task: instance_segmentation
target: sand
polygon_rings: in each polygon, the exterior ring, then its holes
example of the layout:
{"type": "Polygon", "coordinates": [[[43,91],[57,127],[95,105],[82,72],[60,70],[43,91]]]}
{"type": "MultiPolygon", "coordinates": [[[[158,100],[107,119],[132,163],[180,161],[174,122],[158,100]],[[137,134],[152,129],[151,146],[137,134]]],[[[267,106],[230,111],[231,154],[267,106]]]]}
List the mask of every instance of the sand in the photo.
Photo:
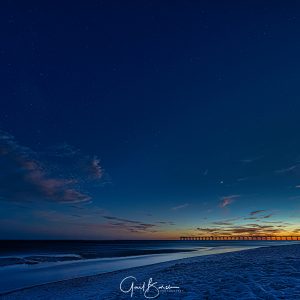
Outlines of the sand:
{"type": "Polygon", "coordinates": [[[118,299],[149,299],[155,297],[154,299],[193,299],[197,300],[206,299],[249,299],[290,299],[295,300],[300,299],[300,244],[290,244],[292,245],[266,247],[229,253],[204,256],[183,259],[157,264],[123,270],[104,274],[73,279],[29,288],[0,296],[0,300],[17,299],[45,299],[97,299],[101,300],[118,299]],[[150,277],[156,283],[147,290],[150,277]],[[120,289],[120,282],[125,279],[122,286],[123,293],[120,289]],[[130,288],[132,281],[134,287],[131,294],[130,288]],[[145,288],[141,289],[144,281],[145,288]]]}

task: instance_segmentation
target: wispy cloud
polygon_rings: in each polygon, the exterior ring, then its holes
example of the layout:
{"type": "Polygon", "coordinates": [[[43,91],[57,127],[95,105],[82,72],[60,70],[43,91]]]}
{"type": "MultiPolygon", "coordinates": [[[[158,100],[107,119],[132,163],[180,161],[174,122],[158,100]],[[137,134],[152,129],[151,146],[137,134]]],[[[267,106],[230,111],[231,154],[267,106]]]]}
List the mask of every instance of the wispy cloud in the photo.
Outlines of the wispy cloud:
{"type": "Polygon", "coordinates": [[[209,224],[211,224],[221,226],[225,226],[225,227],[229,226],[233,226],[235,221],[242,219],[239,217],[234,217],[236,218],[232,218],[223,220],[214,221],[209,224]]]}
{"type": "Polygon", "coordinates": [[[215,221],[217,222],[213,222],[211,223],[215,225],[226,226],[233,225],[233,223],[226,221],[215,221]]]}
{"type": "Polygon", "coordinates": [[[250,212],[250,217],[245,217],[244,220],[258,220],[271,218],[274,214],[275,213],[263,214],[264,213],[268,212],[265,210],[257,210],[255,211],[250,212]]]}
{"type": "Polygon", "coordinates": [[[260,213],[267,211],[265,210],[258,210],[250,212],[250,214],[251,216],[256,215],[260,213]]]}
{"type": "Polygon", "coordinates": [[[155,224],[147,223],[139,221],[122,218],[117,217],[113,216],[103,216],[103,218],[109,220],[106,224],[107,225],[118,228],[122,228],[122,230],[126,230],[130,232],[137,232],[135,233],[142,232],[155,232],[158,230],[154,229],[158,226],[155,224]]]}
{"type": "Polygon", "coordinates": [[[88,165],[88,166],[91,176],[97,179],[101,179],[103,175],[104,172],[102,166],[100,165],[100,161],[95,155],[93,158],[88,165]]]}
{"type": "MultiPolygon", "coordinates": [[[[78,154],[78,151],[73,150],[70,146],[65,145],[52,150],[52,154],[48,152],[37,153],[28,147],[24,147],[17,142],[13,136],[0,130],[0,161],[1,165],[0,176],[0,199],[12,202],[49,201],[60,203],[72,203],[87,202],[92,199],[88,194],[81,191],[79,187],[85,177],[85,170],[78,168],[78,162],[87,160],[78,156],[69,160],[66,166],[66,156],[70,157],[78,154]],[[68,168],[72,168],[72,172],[63,176],[68,168]],[[58,161],[56,157],[64,158],[58,161]],[[62,152],[60,156],[60,148],[62,152]]],[[[102,171],[98,159],[94,158],[90,164],[91,168],[87,171],[98,179],[102,176],[102,171]]]]}
{"type": "Polygon", "coordinates": [[[264,156],[255,156],[257,157],[253,157],[242,159],[241,158],[240,162],[246,164],[252,163],[262,158],[264,156]]]}
{"type": "Polygon", "coordinates": [[[175,211],[178,210],[183,209],[189,206],[189,204],[187,203],[180,205],[170,208],[175,211]]]}
{"type": "Polygon", "coordinates": [[[272,212],[271,214],[269,214],[261,217],[264,219],[269,218],[273,216],[272,212]]]}
{"type": "Polygon", "coordinates": [[[240,195],[228,195],[230,196],[225,196],[221,198],[221,201],[219,205],[220,208],[224,208],[228,206],[233,203],[236,199],[240,197],[240,195]]]}
{"type": "Polygon", "coordinates": [[[165,225],[169,225],[173,226],[176,224],[174,222],[170,221],[158,221],[155,223],[165,225]]]}
{"type": "Polygon", "coordinates": [[[275,173],[281,174],[282,173],[287,173],[292,171],[296,169],[298,165],[296,164],[297,165],[293,165],[287,168],[280,169],[275,171],[275,173]]]}
{"type": "Polygon", "coordinates": [[[235,225],[223,227],[213,227],[201,228],[199,227],[196,229],[200,234],[205,235],[213,234],[218,235],[232,235],[239,234],[243,235],[268,234],[274,234],[284,232],[284,229],[283,229],[281,224],[270,224],[266,225],[254,224],[250,223],[252,224],[239,225],[235,225]]]}

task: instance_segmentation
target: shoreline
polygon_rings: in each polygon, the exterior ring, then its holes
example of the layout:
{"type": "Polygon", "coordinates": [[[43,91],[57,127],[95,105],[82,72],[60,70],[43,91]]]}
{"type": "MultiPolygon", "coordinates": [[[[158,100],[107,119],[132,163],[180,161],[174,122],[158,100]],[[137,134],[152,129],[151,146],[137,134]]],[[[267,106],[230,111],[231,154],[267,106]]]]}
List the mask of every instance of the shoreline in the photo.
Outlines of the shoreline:
{"type": "Polygon", "coordinates": [[[75,261],[70,261],[55,263],[46,263],[40,266],[39,264],[30,266],[22,265],[7,266],[0,269],[0,295],[38,286],[48,284],[69,280],[103,274],[107,274],[114,271],[118,271],[140,267],[146,267],[155,264],[160,264],[171,261],[176,261],[181,259],[225,253],[239,251],[256,248],[257,246],[221,246],[217,247],[200,247],[191,251],[173,252],[156,254],[125,257],[104,258],[94,259],[87,259],[75,261]]]}
{"type": "MultiPolygon", "coordinates": [[[[192,257],[155,264],[90,276],[83,277],[46,284],[1,294],[0,299],[36,299],[40,298],[47,299],[126,299],[130,298],[130,294],[121,292],[119,287],[121,280],[131,275],[136,277],[138,282],[147,282],[151,277],[159,283],[180,286],[180,292],[173,295],[164,291],[159,298],[174,299],[200,299],[206,295],[209,299],[228,299],[237,293],[237,299],[263,297],[270,299],[280,296],[286,299],[300,299],[300,244],[294,244],[281,246],[271,246],[226,253],[192,257]],[[215,294],[215,289],[222,293],[222,298],[215,294]]],[[[145,299],[144,295],[137,292],[132,296],[136,299],[145,299]]]]}

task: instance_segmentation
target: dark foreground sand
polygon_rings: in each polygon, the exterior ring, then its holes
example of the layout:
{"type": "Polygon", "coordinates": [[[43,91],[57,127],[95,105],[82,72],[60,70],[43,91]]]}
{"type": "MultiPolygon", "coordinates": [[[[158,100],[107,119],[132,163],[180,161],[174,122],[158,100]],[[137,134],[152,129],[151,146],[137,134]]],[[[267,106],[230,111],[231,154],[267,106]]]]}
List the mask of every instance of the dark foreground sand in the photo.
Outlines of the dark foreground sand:
{"type": "Polygon", "coordinates": [[[229,253],[190,258],[158,264],[99,275],[69,280],[31,288],[0,296],[0,300],[20,299],[24,300],[47,299],[97,299],[101,300],[118,299],[143,299],[160,294],[154,299],[218,299],[222,300],[227,299],[285,299],[300,300],[300,244],[268,247],[229,253]],[[131,278],[124,280],[123,290],[129,290],[132,280],[135,287],[140,286],[145,280],[145,289],[147,289],[149,278],[153,278],[154,286],[150,287],[149,292],[134,289],[133,294],[121,292],[120,287],[121,280],[129,276],[135,276],[136,282],[131,278]],[[165,290],[169,285],[179,287],[169,290],[165,290]]]}

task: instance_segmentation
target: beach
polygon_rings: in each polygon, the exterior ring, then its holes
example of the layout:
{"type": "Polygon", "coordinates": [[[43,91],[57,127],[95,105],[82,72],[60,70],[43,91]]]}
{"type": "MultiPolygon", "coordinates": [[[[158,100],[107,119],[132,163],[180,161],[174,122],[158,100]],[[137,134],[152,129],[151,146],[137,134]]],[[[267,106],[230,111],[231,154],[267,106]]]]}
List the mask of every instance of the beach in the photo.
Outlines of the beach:
{"type": "Polygon", "coordinates": [[[34,242],[2,244],[0,259],[0,294],[49,283],[84,277],[128,269],[131,268],[163,263],[169,261],[174,261],[179,259],[224,253],[266,246],[271,244],[277,246],[278,242],[272,241],[258,242],[236,241],[231,243],[218,241],[207,241],[203,242],[195,241],[118,241],[111,242],[105,241],[71,241],[67,242],[61,241],[45,241],[41,243],[34,242]]]}
{"type": "Polygon", "coordinates": [[[93,276],[89,276],[42,285],[2,295],[0,300],[19,299],[119,299],[145,299],[153,297],[160,299],[264,299],[300,299],[300,244],[291,244],[290,245],[265,247],[234,252],[188,258],[107,273],[93,276]]]}

